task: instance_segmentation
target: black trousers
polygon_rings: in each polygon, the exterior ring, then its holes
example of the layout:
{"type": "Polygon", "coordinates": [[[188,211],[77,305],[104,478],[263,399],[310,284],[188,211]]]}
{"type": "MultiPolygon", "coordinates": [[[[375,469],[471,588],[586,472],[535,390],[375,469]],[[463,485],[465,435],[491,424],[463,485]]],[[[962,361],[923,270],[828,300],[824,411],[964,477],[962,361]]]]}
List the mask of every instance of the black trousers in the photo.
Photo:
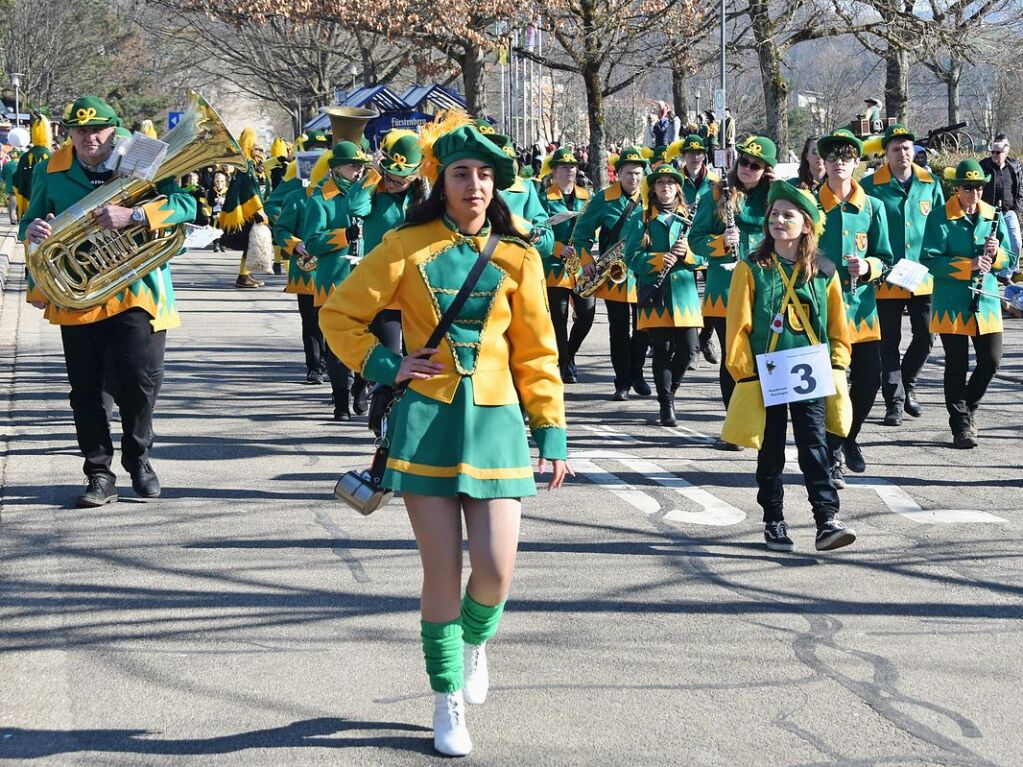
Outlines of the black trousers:
{"type": "Polygon", "coordinates": [[[301,319],[302,339],[306,363],[307,373],[322,372],[326,369],[326,343],[319,325],[319,307],[314,306],[314,295],[297,294],[299,311],[301,319]]]}
{"type": "Polygon", "coordinates": [[[931,307],[931,295],[912,297],[908,299],[882,299],[877,301],[878,313],[881,335],[882,393],[886,404],[902,406],[907,391],[914,391],[918,377],[933,346],[933,336],[929,330],[931,307]],[[902,333],[902,315],[908,309],[912,334],[912,340],[900,362],[900,348],[902,333]]]}
{"type": "Polygon", "coordinates": [[[92,324],[60,327],[78,444],[84,458],[83,470],[87,476],[102,474],[112,477],[113,448],[107,411],[104,405],[103,392],[107,366],[117,375],[113,394],[118,406],[122,426],[121,465],[130,472],[148,457],[153,439],[152,422],[156,399],[164,374],[165,331],[153,332],[149,315],[143,309],[132,309],[92,324]]]}
{"type": "Polygon", "coordinates": [[[378,313],[369,326],[370,330],[383,346],[396,353],[402,354],[401,311],[393,309],[385,309],[378,313]]]}
{"type": "Polygon", "coordinates": [[[766,425],[763,444],[758,454],[756,476],[758,487],[758,503],[762,506],[764,522],[782,521],[783,517],[784,490],[782,477],[785,463],[785,451],[788,416],[791,412],[794,439],[798,453],[798,460],[817,527],[834,518],[839,509],[839,498],[830,476],[830,460],[825,438],[825,399],[813,400],[766,407],[766,425]]]}
{"type": "Polygon", "coordinates": [[[334,353],[328,343],[325,354],[326,367],[330,380],[335,410],[349,412],[350,395],[357,379],[361,381],[361,377],[354,374],[334,353]]]}
{"type": "Polygon", "coordinates": [[[719,384],[722,395],[723,402],[727,408],[735,387],[735,382],[726,367],[726,317],[704,317],[704,332],[709,339],[709,332],[713,331],[718,339],[720,350],[719,384]]]}
{"type": "Polygon", "coordinates": [[[849,386],[852,409],[852,425],[848,436],[843,438],[828,432],[827,439],[833,463],[841,462],[841,449],[846,440],[855,441],[876,400],[881,384],[881,372],[880,341],[866,341],[853,344],[849,372],[849,386]]]}
{"type": "Polygon", "coordinates": [[[557,287],[547,287],[548,298],[557,344],[560,366],[564,367],[574,362],[574,358],[593,325],[596,309],[596,299],[581,297],[569,288],[557,287]],[[575,320],[569,334],[568,327],[570,301],[575,310],[575,320]]]}
{"type": "Polygon", "coordinates": [[[648,336],[646,331],[635,330],[636,325],[637,309],[635,304],[604,300],[609,326],[610,353],[615,376],[615,389],[629,389],[633,377],[642,377],[645,360],[648,349],[648,336]]]}
{"type": "Polygon", "coordinates": [[[940,334],[945,354],[944,387],[945,401],[949,416],[949,424],[953,430],[967,426],[971,415],[977,408],[1001,362],[1003,334],[999,332],[973,336],[950,334],[940,334]],[[973,371],[967,380],[969,364],[969,343],[972,339],[976,360],[973,371]]]}
{"type": "Polygon", "coordinates": [[[652,354],[652,365],[655,387],[659,395],[666,395],[678,388],[693,354],[694,349],[698,348],[699,329],[695,327],[683,327],[679,328],[657,327],[648,330],[652,354]]]}

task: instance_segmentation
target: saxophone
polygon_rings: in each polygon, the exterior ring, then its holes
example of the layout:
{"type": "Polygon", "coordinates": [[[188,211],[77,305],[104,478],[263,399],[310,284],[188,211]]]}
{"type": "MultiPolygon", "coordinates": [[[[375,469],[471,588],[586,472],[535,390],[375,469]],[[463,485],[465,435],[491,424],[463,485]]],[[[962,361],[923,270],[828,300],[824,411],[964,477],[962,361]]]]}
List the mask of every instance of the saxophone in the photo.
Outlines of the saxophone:
{"type": "Polygon", "coordinates": [[[601,252],[593,263],[593,271],[588,277],[584,272],[578,279],[573,289],[575,293],[585,298],[589,298],[601,287],[609,281],[615,284],[620,284],[626,281],[628,274],[628,270],[622,256],[625,245],[624,239],[618,241],[605,252],[601,252]]]}

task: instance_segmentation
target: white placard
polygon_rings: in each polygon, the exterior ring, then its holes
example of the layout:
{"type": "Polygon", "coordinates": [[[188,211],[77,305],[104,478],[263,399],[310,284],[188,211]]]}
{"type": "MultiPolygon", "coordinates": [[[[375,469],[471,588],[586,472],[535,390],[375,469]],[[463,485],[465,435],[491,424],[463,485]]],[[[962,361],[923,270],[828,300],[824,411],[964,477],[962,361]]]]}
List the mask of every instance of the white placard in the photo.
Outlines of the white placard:
{"type": "Polygon", "coordinates": [[[800,348],[783,350],[757,355],[756,360],[765,406],[770,406],[825,397],[836,393],[829,348],[825,343],[800,348]]]}
{"type": "Polygon", "coordinates": [[[117,143],[108,163],[116,160],[117,164],[116,169],[119,175],[132,177],[148,181],[154,181],[159,171],[160,166],[167,154],[169,146],[166,142],[146,136],[140,132],[136,132],[129,138],[124,139],[117,143]]]}
{"type": "Polygon", "coordinates": [[[198,226],[189,224],[185,224],[186,237],[184,243],[184,248],[197,249],[205,248],[223,235],[223,231],[215,227],[207,226],[198,226]]]}
{"type": "Polygon", "coordinates": [[[724,169],[729,166],[727,149],[716,149],[714,152],[714,163],[715,167],[724,169]]]}
{"type": "Polygon", "coordinates": [[[914,292],[921,284],[929,273],[928,269],[923,265],[905,258],[897,262],[885,278],[886,282],[914,292]]]}

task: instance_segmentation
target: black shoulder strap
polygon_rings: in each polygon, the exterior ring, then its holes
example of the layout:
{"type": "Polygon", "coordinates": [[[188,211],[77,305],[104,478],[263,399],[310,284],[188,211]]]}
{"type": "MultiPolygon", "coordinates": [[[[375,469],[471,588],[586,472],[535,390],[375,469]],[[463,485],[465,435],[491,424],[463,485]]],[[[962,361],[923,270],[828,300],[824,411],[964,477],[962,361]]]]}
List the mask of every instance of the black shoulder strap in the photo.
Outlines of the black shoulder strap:
{"type": "Polygon", "coordinates": [[[607,243],[615,243],[624,225],[628,218],[635,209],[638,203],[638,198],[630,198],[629,202],[621,215],[607,235],[607,243]]]}
{"type": "Polygon", "coordinates": [[[435,329],[426,343],[426,348],[436,348],[453,323],[482,274],[493,253],[500,238],[497,234],[491,234],[486,242],[484,247],[450,306],[444,313],[435,329]]]}

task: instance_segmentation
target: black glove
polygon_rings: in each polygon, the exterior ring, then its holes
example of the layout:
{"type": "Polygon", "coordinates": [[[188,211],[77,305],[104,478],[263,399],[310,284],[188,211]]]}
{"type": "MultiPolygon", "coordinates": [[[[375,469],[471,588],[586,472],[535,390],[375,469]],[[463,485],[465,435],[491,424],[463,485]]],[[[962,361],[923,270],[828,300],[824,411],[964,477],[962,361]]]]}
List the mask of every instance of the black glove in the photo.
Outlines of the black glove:
{"type": "Polygon", "coordinates": [[[359,239],[362,233],[362,228],[360,222],[354,222],[345,229],[346,238],[349,243],[351,243],[359,239]]]}

